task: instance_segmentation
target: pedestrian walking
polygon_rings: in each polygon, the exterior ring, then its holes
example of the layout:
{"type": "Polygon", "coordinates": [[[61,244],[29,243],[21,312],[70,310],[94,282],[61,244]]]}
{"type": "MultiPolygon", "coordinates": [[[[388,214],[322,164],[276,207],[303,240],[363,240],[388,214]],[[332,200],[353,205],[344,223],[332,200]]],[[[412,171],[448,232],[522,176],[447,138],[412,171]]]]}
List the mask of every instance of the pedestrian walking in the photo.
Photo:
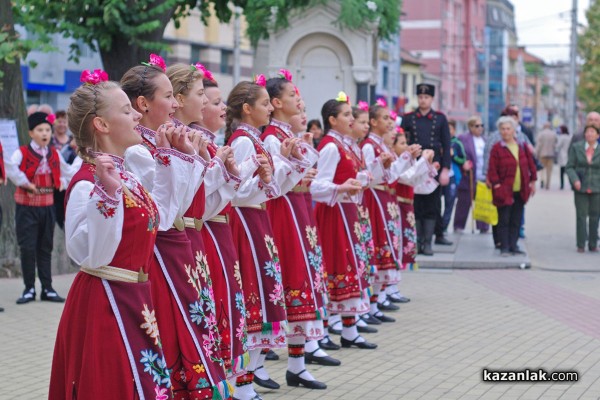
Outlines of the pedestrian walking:
{"type": "Polygon", "coordinates": [[[542,130],[538,134],[535,148],[537,157],[540,161],[543,167],[542,178],[540,181],[540,187],[549,190],[554,162],[557,142],[557,133],[551,129],[550,123],[545,123],[542,130]]]}
{"type": "Polygon", "coordinates": [[[564,177],[566,170],[566,166],[568,159],[568,152],[571,139],[567,126],[561,125],[559,129],[559,134],[557,139],[556,150],[557,158],[556,156],[557,164],[560,168],[560,189],[563,190],[564,188],[564,177]]]}

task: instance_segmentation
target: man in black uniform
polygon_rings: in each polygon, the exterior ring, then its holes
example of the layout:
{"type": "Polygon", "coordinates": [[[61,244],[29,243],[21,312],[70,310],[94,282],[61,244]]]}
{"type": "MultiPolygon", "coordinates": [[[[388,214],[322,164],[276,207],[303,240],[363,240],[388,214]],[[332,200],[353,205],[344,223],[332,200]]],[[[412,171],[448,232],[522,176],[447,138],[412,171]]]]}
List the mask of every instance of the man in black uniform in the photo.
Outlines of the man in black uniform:
{"type": "MultiPolygon", "coordinates": [[[[451,166],[451,139],[448,122],[445,115],[431,108],[435,92],[435,86],[428,84],[418,84],[417,88],[418,102],[419,107],[417,111],[406,114],[402,120],[402,127],[406,134],[408,144],[420,144],[423,149],[432,149],[434,153],[434,166],[439,170],[438,179],[441,186],[446,186],[449,182],[449,170],[451,166]]],[[[438,185],[435,191],[428,195],[414,195],[414,204],[419,254],[428,255],[433,255],[432,240],[437,221],[441,212],[441,189],[438,185]]]]}

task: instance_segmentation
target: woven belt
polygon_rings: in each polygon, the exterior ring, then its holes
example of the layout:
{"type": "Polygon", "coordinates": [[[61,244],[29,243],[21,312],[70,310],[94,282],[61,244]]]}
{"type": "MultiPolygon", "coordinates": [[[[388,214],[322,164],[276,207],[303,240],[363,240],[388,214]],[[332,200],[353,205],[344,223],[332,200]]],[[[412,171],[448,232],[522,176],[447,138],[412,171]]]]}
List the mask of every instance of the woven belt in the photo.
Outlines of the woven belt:
{"type": "Polygon", "coordinates": [[[392,195],[395,195],[395,189],[388,186],[382,185],[376,185],[371,188],[373,189],[383,191],[384,191],[392,195]]]}
{"type": "Polygon", "coordinates": [[[109,266],[103,266],[96,268],[82,267],[79,270],[95,277],[112,281],[116,281],[132,283],[142,283],[148,281],[148,274],[144,273],[142,268],[137,272],[121,268],[109,266]]]}
{"type": "Polygon", "coordinates": [[[54,190],[56,190],[52,187],[37,187],[36,189],[38,194],[47,194],[54,193],[54,190]]]}
{"type": "Polygon", "coordinates": [[[229,222],[229,216],[227,215],[217,215],[209,219],[210,222],[223,223],[228,224],[229,222]]]}
{"type": "Polygon", "coordinates": [[[310,188],[308,186],[304,186],[296,185],[292,190],[292,192],[297,193],[306,193],[310,192],[310,188]]]}
{"type": "Polygon", "coordinates": [[[189,217],[183,217],[184,224],[185,228],[190,228],[194,229],[198,231],[201,231],[204,222],[202,219],[198,219],[189,217]]]}
{"type": "Polygon", "coordinates": [[[261,203],[257,205],[254,205],[240,206],[240,208],[251,208],[255,209],[264,210],[266,209],[266,203],[261,203]]]}
{"type": "Polygon", "coordinates": [[[406,198],[398,196],[397,197],[397,201],[402,203],[409,204],[413,205],[413,199],[406,198]]]}

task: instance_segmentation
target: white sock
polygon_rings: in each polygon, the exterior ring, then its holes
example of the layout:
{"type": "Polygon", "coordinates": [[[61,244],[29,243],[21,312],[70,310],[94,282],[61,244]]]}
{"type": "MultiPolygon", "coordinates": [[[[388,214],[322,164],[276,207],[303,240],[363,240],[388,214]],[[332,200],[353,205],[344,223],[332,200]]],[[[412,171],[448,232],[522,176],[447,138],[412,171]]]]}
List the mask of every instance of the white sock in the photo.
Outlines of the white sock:
{"type": "Polygon", "coordinates": [[[359,317],[359,318],[356,319],[356,325],[362,327],[364,327],[368,325],[368,324],[359,317]]]}
{"type": "Polygon", "coordinates": [[[338,322],[341,322],[341,318],[340,314],[333,314],[335,315],[331,315],[328,320],[329,322],[329,326],[334,326],[332,325],[338,322]]]}
{"type": "MultiPolygon", "coordinates": [[[[305,360],[303,355],[300,357],[293,357],[288,355],[288,371],[297,374],[305,370],[305,360]]],[[[305,338],[302,336],[298,337],[288,337],[288,345],[303,346],[305,345],[305,338]]],[[[314,380],[314,377],[308,373],[302,373],[300,376],[301,378],[309,380],[314,380]]],[[[301,346],[300,349],[305,350],[301,346]]]]}
{"type": "Polygon", "coordinates": [[[385,290],[385,293],[388,295],[396,294],[399,293],[399,289],[398,289],[397,285],[388,285],[385,290]]]}
{"type": "Polygon", "coordinates": [[[234,389],[235,396],[237,399],[244,400],[250,400],[256,396],[256,392],[254,388],[254,384],[249,384],[247,385],[239,386],[235,386],[235,391],[234,389]]]}
{"type": "Polygon", "coordinates": [[[344,326],[342,330],[342,337],[347,340],[353,341],[357,338],[358,338],[356,341],[357,343],[366,341],[365,340],[365,339],[360,336],[357,330],[357,329],[356,325],[352,325],[354,326],[348,327],[344,326]]]}
{"type": "Polygon", "coordinates": [[[263,365],[264,366],[259,366],[254,372],[255,376],[263,380],[267,380],[271,377],[270,376],[265,366],[263,365]]]}
{"type": "Polygon", "coordinates": [[[325,351],[320,348],[318,344],[318,341],[314,340],[307,340],[305,344],[305,353],[313,353],[313,356],[318,357],[324,357],[328,355],[325,351]]]}
{"type": "Polygon", "coordinates": [[[385,302],[387,297],[385,291],[380,291],[379,293],[377,302],[379,303],[383,303],[385,302]]]}
{"type": "Polygon", "coordinates": [[[370,304],[370,313],[373,315],[379,312],[378,306],[377,302],[373,302],[371,303],[370,304]]]}

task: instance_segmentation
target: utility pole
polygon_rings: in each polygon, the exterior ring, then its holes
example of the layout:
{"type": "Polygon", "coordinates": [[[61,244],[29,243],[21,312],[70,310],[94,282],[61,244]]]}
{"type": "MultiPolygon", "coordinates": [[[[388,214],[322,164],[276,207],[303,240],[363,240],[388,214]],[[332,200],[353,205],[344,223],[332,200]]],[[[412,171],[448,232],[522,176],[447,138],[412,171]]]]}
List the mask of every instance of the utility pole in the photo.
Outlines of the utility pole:
{"type": "Polygon", "coordinates": [[[577,80],[577,67],[576,63],[577,49],[577,17],[578,1],[576,0],[572,0],[571,20],[572,24],[571,29],[570,67],[569,76],[570,74],[569,82],[568,105],[568,113],[567,113],[569,132],[574,135],[577,128],[577,98],[576,94],[577,80]]]}
{"type": "Polygon", "coordinates": [[[240,50],[241,38],[241,29],[240,16],[243,8],[236,6],[234,10],[234,33],[233,54],[234,58],[233,63],[233,85],[237,84],[240,80],[241,70],[240,50]]]}
{"type": "Polygon", "coordinates": [[[485,54],[484,59],[485,64],[484,81],[484,112],[482,118],[482,122],[487,128],[490,133],[492,129],[492,126],[490,126],[489,110],[490,88],[489,90],[490,82],[490,33],[487,27],[484,30],[484,50],[485,54]]]}

